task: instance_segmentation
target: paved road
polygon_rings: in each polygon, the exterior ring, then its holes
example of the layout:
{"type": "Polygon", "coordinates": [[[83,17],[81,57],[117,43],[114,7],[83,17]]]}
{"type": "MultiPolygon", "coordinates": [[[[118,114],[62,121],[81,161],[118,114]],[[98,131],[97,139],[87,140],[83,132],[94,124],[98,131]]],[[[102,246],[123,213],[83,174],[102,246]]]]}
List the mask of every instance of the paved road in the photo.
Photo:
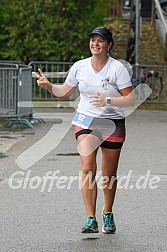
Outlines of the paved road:
{"type": "MultiPolygon", "coordinates": [[[[167,209],[166,195],[167,187],[167,148],[166,144],[167,130],[167,112],[153,111],[143,111],[137,110],[132,115],[127,118],[127,139],[123,148],[119,166],[118,189],[114,208],[115,218],[117,226],[117,233],[113,235],[103,235],[100,230],[100,234],[84,236],[79,233],[85,219],[85,212],[83,206],[79,181],[80,169],[80,161],[77,152],[77,147],[72,130],[69,126],[72,114],[65,113],[51,114],[48,113],[40,114],[46,120],[45,124],[34,123],[34,129],[26,129],[19,134],[19,141],[7,150],[4,144],[4,149],[6,157],[0,159],[0,196],[1,200],[0,209],[0,252],[53,252],[76,251],[137,252],[142,251],[147,252],[151,251],[156,252],[162,251],[165,252],[167,247],[166,237],[167,225],[166,215],[167,209]],[[33,150],[36,158],[40,155],[43,149],[48,150],[48,154],[39,160],[26,170],[25,168],[27,163],[19,163],[21,167],[17,165],[19,155],[38,142],[37,147],[31,148],[27,153],[27,157],[32,162],[33,150]],[[57,176],[52,187],[51,180],[44,180],[43,176],[52,175],[54,171],[57,176]],[[60,141],[62,135],[64,131],[68,131],[62,141],[60,141]],[[50,131],[50,135],[45,136],[50,131]]],[[[101,230],[101,211],[103,204],[103,197],[102,190],[99,188],[97,207],[97,218],[101,230]]],[[[98,156],[99,172],[100,170],[100,151],[98,156]]],[[[15,138],[18,133],[14,132],[15,138]]]]}

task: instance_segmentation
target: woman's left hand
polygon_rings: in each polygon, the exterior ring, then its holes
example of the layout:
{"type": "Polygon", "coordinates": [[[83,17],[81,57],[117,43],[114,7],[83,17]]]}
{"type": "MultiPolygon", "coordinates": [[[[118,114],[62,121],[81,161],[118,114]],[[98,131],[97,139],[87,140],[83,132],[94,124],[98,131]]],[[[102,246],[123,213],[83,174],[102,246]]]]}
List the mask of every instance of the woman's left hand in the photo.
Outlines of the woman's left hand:
{"type": "Polygon", "coordinates": [[[106,105],[106,97],[101,94],[100,94],[97,90],[96,95],[90,96],[90,103],[91,103],[97,107],[107,106],[106,105]]]}

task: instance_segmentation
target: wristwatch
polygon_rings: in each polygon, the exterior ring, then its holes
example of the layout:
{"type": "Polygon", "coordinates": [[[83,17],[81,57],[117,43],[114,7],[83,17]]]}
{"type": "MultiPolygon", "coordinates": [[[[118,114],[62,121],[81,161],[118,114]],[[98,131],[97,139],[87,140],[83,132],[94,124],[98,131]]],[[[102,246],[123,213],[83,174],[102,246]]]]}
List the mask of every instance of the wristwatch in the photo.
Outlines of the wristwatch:
{"type": "Polygon", "coordinates": [[[106,97],[106,104],[107,106],[111,106],[111,98],[110,97],[106,97]]]}

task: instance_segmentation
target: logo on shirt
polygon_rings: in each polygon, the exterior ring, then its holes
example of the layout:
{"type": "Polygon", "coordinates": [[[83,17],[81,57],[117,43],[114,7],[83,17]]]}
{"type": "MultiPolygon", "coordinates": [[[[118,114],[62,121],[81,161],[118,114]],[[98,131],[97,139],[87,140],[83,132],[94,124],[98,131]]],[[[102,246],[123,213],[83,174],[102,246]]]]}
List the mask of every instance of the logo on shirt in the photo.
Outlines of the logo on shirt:
{"type": "Polygon", "coordinates": [[[109,78],[106,78],[101,80],[102,88],[104,90],[108,90],[109,86],[109,78]]]}

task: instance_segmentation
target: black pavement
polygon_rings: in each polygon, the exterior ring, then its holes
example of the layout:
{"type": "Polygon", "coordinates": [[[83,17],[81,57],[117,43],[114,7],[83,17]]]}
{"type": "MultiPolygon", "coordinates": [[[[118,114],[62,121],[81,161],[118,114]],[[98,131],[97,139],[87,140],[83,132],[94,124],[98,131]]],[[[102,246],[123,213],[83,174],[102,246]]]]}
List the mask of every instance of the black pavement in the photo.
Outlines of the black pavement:
{"type": "MultiPolygon", "coordinates": [[[[100,187],[100,176],[98,182],[97,216],[100,233],[95,235],[81,235],[80,232],[86,216],[82,199],[80,180],[80,161],[72,128],[70,126],[72,113],[36,113],[45,119],[46,123],[35,123],[33,129],[25,129],[20,132],[13,132],[14,137],[8,137],[6,143],[2,140],[7,133],[1,131],[1,151],[0,168],[0,228],[0,252],[33,252],[76,251],[137,252],[141,251],[150,252],[166,251],[167,246],[166,235],[167,222],[166,218],[167,206],[166,198],[167,184],[167,146],[166,142],[167,134],[167,111],[149,111],[137,110],[126,119],[127,129],[127,138],[122,150],[119,166],[118,179],[118,188],[114,208],[114,215],[117,228],[116,234],[110,235],[104,235],[101,231],[102,222],[101,215],[103,204],[103,193],[100,187]],[[42,152],[44,157],[37,160],[42,152]],[[13,138],[18,140],[11,143],[13,138]],[[30,167],[25,166],[34,162],[30,167]],[[26,157],[25,164],[22,159],[26,157]],[[54,180],[50,179],[54,174],[54,180]]],[[[100,159],[101,155],[99,150],[98,157],[98,174],[100,174],[100,159]]]]}

